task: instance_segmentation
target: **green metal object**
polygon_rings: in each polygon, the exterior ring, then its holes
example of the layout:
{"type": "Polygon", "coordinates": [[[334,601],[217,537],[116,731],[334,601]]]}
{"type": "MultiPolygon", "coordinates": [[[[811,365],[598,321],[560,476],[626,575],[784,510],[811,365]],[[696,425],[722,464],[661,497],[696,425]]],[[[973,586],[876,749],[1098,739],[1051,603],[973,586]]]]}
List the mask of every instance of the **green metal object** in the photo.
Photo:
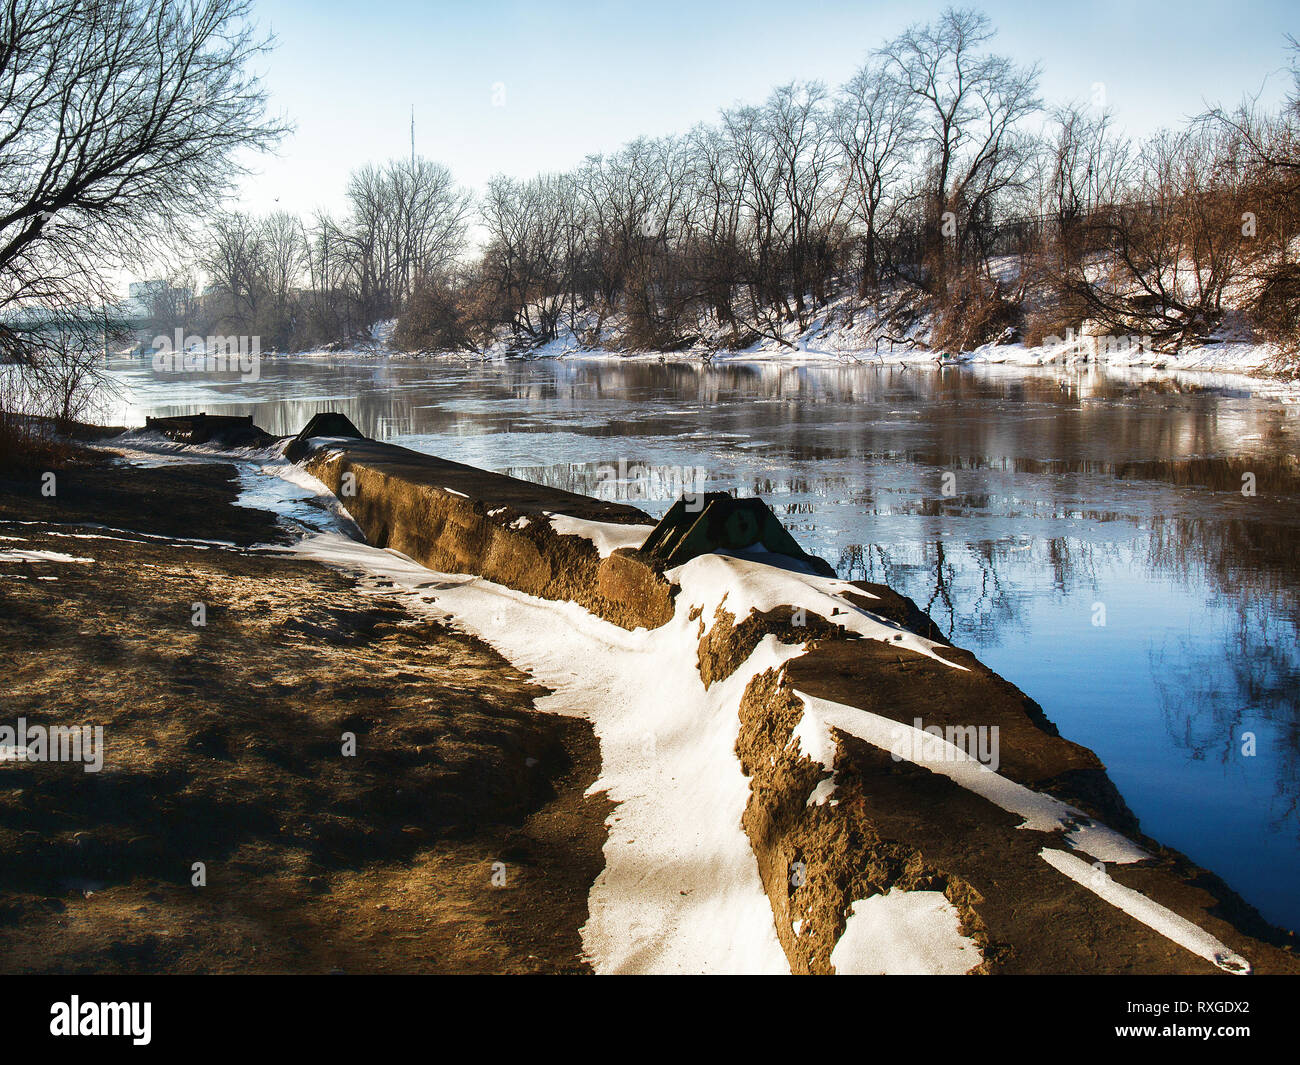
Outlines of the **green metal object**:
{"type": "Polygon", "coordinates": [[[336,412],[322,412],[314,415],[307,424],[285,449],[285,455],[291,462],[298,463],[307,453],[310,440],[315,437],[347,437],[359,439],[365,439],[363,435],[344,414],[336,412]]]}
{"type": "Polygon", "coordinates": [[[833,568],[823,560],[802,550],[766,504],[758,498],[737,499],[725,493],[703,493],[682,496],[672,507],[648,537],[641,549],[668,568],[680,565],[700,555],[720,551],[743,551],[760,546],[770,552],[805,563],[818,573],[830,577],[836,576],[833,568]]]}

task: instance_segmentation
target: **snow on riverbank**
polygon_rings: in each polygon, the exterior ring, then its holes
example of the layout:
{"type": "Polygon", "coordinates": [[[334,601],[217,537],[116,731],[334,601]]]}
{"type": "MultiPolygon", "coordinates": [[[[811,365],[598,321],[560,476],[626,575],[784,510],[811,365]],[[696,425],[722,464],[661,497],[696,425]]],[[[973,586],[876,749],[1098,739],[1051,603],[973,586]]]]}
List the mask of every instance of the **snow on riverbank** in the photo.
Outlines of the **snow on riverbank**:
{"type": "Polygon", "coordinates": [[[893,887],[889,892],[853,902],[844,931],[832,951],[830,959],[837,975],[963,975],[983,961],[978,945],[960,932],[960,915],[941,891],[903,891],[893,887]]]}
{"type": "Polygon", "coordinates": [[[538,599],[479,578],[434,573],[398,553],[369,547],[334,532],[307,535],[293,553],[369,577],[377,591],[400,595],[414,611],[447,619],[484,640],[555,693],[536,702],[540,710],[583,717],[591,722],[601,742],[602,777],[591,786],[619,804],[610,816],[605,868],[592,888],[583,942],[593,966],[601,973],[781,973],[789,971],[741,818],[750,788],[734,750],[739,727],[737,709],[744,687],[755,673],[775,666],[802,650],[767,637],[735,675],[705,691],[696,666],[696,636],[683,603],[670,623],[658,629],[629,632],[594,617],[575,604],[538,599]]]}
{"type": "MultiPolygon", "coordinates": [[[[753,673],[776,666],[801,650],[766,638],[732,678],[705,691],[696,666],[696,627],[683,606],[672,622],[658,629],[630,632],[596,618],[573,603],[541,600],[472,576],[434,573],[402,554],[365,545],[328,488],[304,471],[269,452],[241,456],[242,504],[275,511],[300,538],[293,546],[263,548],[307,558],[359,575],[373,593],[398,597],[413,613],[444,619],[482,639],[555,693],[536,702],[540,710],[584,717],[591,722],[601,744],[602,774],[592,787],[620,804],[610,814],[605,868],[592,887],[582,942],[595,969],[608,973],[789,973],[750,844],[740,824],[750,787],[735,753],[740,695],[753,673]]],[[[131,458],[147,463],[208,461],[140,438],[131,458]]]]}
{"type": "MultiPolygon", "coordinates": [[[[400,553],[367,546],[337,499],[319,481],[270,450],[241,457],[242,504],[275,511],[297,535],[293,544],[260,548],[306,558],[358,575],[363,589],[399,599],[412,613],[442,619],[480,638],[553,692],[536,701],[539,710],[586,718],[601,742],[601,775],[590,789],[618,803],[609,816],[604,868],[590,889],[588,921],[581,931],[585,954],[600,973],[788,973],[749,838],[740,824],[751,790],[736,753],[741,695],[755,674],[780,667],[804,649],[766,636],[733,675],[705,690],[696,661],[701,622],[712,626],[719,605],[741,620],[751,612],[802,606],[871,639],[895,642],[949,665],[935,646],[848,602],[846,583],[721,554],[701,556],[671,572],[682,588],[672,621],[658,629],[627,631],[597,618],[574,603],[543,600],[473,576],[433,572],[400,553]]],[[[797,693],[807,708],[795,735],[805,754],[833,766],[833,727],[893,751],[899,730],[909,730],[920,764],[1025,819],[1024,828],[1062,832],[1064,844],[1101,862],[1129,863],[1149,857],[1144,850],[1066,804],[1000,776],[936,736],[861,710],[797,693]]],[[[980,962],[977,946],[960,933],[956,913],[942,894],[920,891],[855,900],[831,960],[839,972],[965,972],[980,962]]],[[[1249,971],[1248,964],[1207,932],[1061,849],[1044,848],[1041,857],[1058,871],[1168,938],[1231,972],[1249,971]]],[[[141,461],[182,462],[211,459],[139,441],[141,461]]],[[[585,522],[568,531],[600,541],[585,522]]]]}
{"type": "Polygon", "coordinates": [[[1061,873],[1162,935],[1227,972],[1237,975],[1248,975],[1251,971],[1251,964],[1220,941],[1196,925],[1134,890],[1117,883],[1099,872],[1094,867],[1063,851],[1044,847],[1039,856],[1061,873]]]}
{"type": "MultiPolygon", "coordinates": [[[[482,639],[555,693],[537,701],[538,709],[589,719],[601,742],[602,774],[591,787],[619,804],[610,816],[605,868],[592,887],[583,943],[594,968],[603,973],[789,973],[750,844],[740,824],[750,788],[735,752],[740,696],[753,674],[777,666],[803,649],[766,638],[733,677],[705,691],[696,665],[697,633],[684,602],[672,622],[658,629],[629,632],[595,617],[573,603],[538,599],[476,577],[435,573],[400,553],[368,546],[345,510],[324,484],[271,450],[215,454],[138,433],[127,443],[125,461],[142,465],[234,460],[243,484],[239,504],[274,511],[299,538],[292,547],[265,546],[357,574],[373,593],[397,596],[414,613],[446,620],[482,639]]],[[[591,537],[611,549],[621,538],[643,536],[648,529],[601,529],[561,519],[557,530],[591,537]]]]}
{"type": "Polygon", "coordinates": [[[1083,812],[1050,795],[1037,792],[991,770],[966,751],[935,734],[862,709],[814,697],[796,690],[806,709],[794,733],[802,751],[830,771],[834,765],[835,742],[829,731],[833,728],[863,740],[895,755],[918,764],[1024,819],[1019,828],[1048,832],[1063,831],[1066,844],[1101,861],[1125,864],[1145,860],[1152,855],[1117,832],[1087,817],[1083,812]]]}
{"type": "MultiPolygon", "coordinates": [[[[1300,381],[1276,376],[1281,354],[1275,346],[1254,340],[1235,315],[1229,314],[1218,335],[1176,352],[1157,352],[1137,337],[1058,337],[1030,346],[1017,339],[1002,339],[959,353],[929,347],[930,320],[923,314],[905,336],[893,336],[872,308],[844,294],[828,303],[802,330],[796,322],[771,327],[773,332],[740,349],[730,350],[731,330],[716,323],[701,325],[701,335],[694,345],[669,352],[623,349],[616,340],[626,326],[619,313],[600,317],[605,342],[594,347],[582,340],[598,322],[595,316],[580,316],[574,333],[563,330],[555,339],[519,352],[505,335],[482,353],[449,352],[408,355],[391,346],[392,329],[376,334],[371,342],[348,349],[296,353],[288,358],[403,357],[493,362],[519,355],[535,359],[599,359],[688,363],[768,363],[782,365],[862,365],[928,368],[938,365],[996,366],[1067,373],[1098,370],[1193,380],[1227,378],[1239,387],[1256,388],[1300,402],[1300,381]]],[[[1014,263],[1002,263],[1002,270],[1015,269],[1014,263]]]]}
{"type": "MultiPolygon", "coordinates": [[[[861,709],[795,692],[806,708],[795,734],[804,752],[832,768],[835,743],[828,732],[832,727],[888,751],[898,751],[900,733],[910,741],[905,746],[921,754],[913,761],[1026,820],[1018,827],[1043,831],[1063,831],[1067,846],[1102,863],[1128,864],[1150,858],[1150,854],[1120,834],[1048,794],[1033,791],[994,772],[940,737],[861,709]]],[[[1104,866],[1086,862],[1066,851],[1043,847],[1039,856],[1056,870],[1165,937],[1233,974],[1250,973],[1250,964],[1209,933],[1137,891],[1116,883],[1105,872],[1104,866]]],[[[933,964],[935,973],[961,962],[963,946],[938,921],[921,928],[912,927],[917,915],[908,907],[926,905],[919,900],[890,908],[900,922],[897,956],[933,964]]],[[[843,955],[861,971],[890,972],[879,953],[881,902],[874,910],[857,901],[852,909],[862,920],[851,921],[835,950],[854,934],[843,955]]]]}
{"type": "Polygon", "coordinates": [[[942,646],[852,604],[844,595],[849,592],[868,599],[871,595],[841,580],[766,564],[733,555],[711,554],[700,556],[665,574],[684,589],[680,598],[701,609],[706,633],[712,628],[719,606],[731,613],[739,624],[752,613],[785,609],[795,616],[817,615],[860,636],[889,643],[926,656],[965,673],[967,668],[946,659],[940,653],[942,646]]]}

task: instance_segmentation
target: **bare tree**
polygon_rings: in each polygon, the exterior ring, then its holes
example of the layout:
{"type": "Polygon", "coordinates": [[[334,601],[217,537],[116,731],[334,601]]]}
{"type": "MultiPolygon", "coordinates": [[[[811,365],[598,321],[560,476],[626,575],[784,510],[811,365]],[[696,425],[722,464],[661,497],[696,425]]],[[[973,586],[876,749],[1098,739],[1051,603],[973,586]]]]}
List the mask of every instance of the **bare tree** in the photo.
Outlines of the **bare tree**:
{"type": "Polygon", "coordinates": [[[830,232],[835,222],[838,204],[832,197],[832,180],[838,160],[836,140],[833,136],[825,87],[818,82],[788,84],[773,91],[764,109],[766,132],[773,146],[779,177],[779,207],[780,245],[786,281],[794,299],[794,316],[802,330],[808,324],[807,296],[811,295],[816,306],[827,302],[827,283],[831,269],[830,232]]]}
{"type": "Polygon", "coordinates": [[[513,313],[512,328],[516,336],[542,343],[556,338],[560,318],[571,293],[573,266],[567,255],[574,246],[569,224],[574,200],[570,179],[557,175],[544,175],[524,182],[498,175],[489,182],[482,208],[482,219],[490,237],[483,261],[486,280],[513,313]]]}
{"type": "Polygon", "coordinates": [[[358,265],[362,303],[373,319],[397,315],[419,278],[446,274],[463,248],[470,212],[470,196],[456,186],[446,167],[423,158],[393,161],[383,167],[367,165],[354,172],[349,182],[348,197],[351,208],[348,230],[358,265]]]}
{"type": "Polygon", "coordinates": [[[156,335],[169,335],[176,329],[191,330],[199,320],[201,313],[197,279],[189,263],[182,263],[165,272],[163,279],[147,285],[141,299],[147,315],[149,329],[156,335]]]}
{"type": "MultiPolygon", "coordinates": [[[[268,44],[250,24],[248,0],[7,0],[0,14],[0,309],[23,303],[99,303],[104,297],[103,271],[109,263],[136,260],[146,244],[211,211],[244,171],[247,149],[266,149],[276,142],[286,127],[265,117],[265,92],[247,66],[268,44]]],[[[24,339],[7,330],[10,353],[20,352],[24,339]]]]}
{"type": "Polygon", "coordinates": [[[1294,372],[1300,347],[1300,267],[1293,250],[1293,241],[1300,236],[1300,41],[1290,35],[1286,37],[1291,55],[1292,90],[1281,108],[1272,113],[1260,106],[1258,95],[1246,99],[1234,112],[1216,108],[1203,117],[1203,122],[1222,129],[1238,141],[1251,169],[1251,214],[1258,222],[1253,280],[1252,312],[1264,335],[1279,345],[1281,367],[1294,372]]]}
{"type": "Polygon", "coordinates": [[[859,295],[865,295],[879,283],[883,234],[893,227],[907,198],[899,193],[918,138],[917,97],[896,79],[889,77],[877,61],[864,65],[842,89],[835,110],[835,133],[842,155],[846,196],[853,221],[862,227],[862,260],[859,295]]]}
{"type": "Polygon", "coordinates": [[[211,309],[216,325],[252,332],[255,317],[268,289],[268,253],[265,225],[245,212],[224,212],[217,215],[209,228],[206,248],[200,255],[199,264],[209,278],[209,295],[218,302],[211,309]]]}
{"type": "Polygon", "coordinates": [[[878,52],[886,70],[917,100],[928,160],[923,224],[926,228],[926,246],[938,287],[942,289],[952,268],[958,268],[968,250],[975,250],[978,227],[993,215],[997,196],[1015,184],[1029,152],[1017,126],[1042,106],[1037,96],[1038,67],[1019,67],[1009,59],[983,50],[994,34],[987,16],[973,10],[948,8],[934,24],[912,27],[878,52]],[[943,257],[945,215],[955,220],[955,255],[943,257]]]}
{"type": "Polygon", "coordinates": [[[273,350],[285,350],[295,346],[296,291],[302,275],[306,252],[304,236],[300,220],[288,212],[272,212],[262,221],[261,230],[264,292],[255,330],[248,331],[261,336],[263,346],[273,350]]]}
{"type": "Polygon", "coordinates": [[[1125,203],[1089,223],[1089,240],[1101,249],[1099,263],[1077,263],[1072,267],[1070,290],[1111,333],[1148,335],[1157,349],[1176,350],[1191,339],[1207,336],[1221,319],[1225,292],[1244,276],[1247,263],[1257,252],[1247,219],[1253,190],[1238,138],[1229,131],[1198,124],[1182,132],[1163,131],[1151,139],[1142,150],[1136,182],[1125,203]]]}
{"type": "Polygon", "coordinates": [[[1075,262],[1083,252],[1084,226],[1099,213],[1123,200],[1128,193],[1134,174],[1134,157],[1129,140],[1113,134],[1113,114],[1073,104],[1056,108],[1052,114],[1054,133],[1049,143],[1046,164],[1045,214],[1052,231],[1050,235],[1057,254],[1065,261],[1075,262]]]}

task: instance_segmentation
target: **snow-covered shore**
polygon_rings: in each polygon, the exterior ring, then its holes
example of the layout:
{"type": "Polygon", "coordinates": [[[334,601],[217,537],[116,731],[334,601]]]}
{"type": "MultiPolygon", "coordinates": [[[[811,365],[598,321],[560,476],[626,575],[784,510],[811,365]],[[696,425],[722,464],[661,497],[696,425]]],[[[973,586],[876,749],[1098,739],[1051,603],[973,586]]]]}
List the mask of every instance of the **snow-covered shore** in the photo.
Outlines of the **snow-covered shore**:
{"type": "Polygon", "coordinates": [[[508,352],[503,344],[481,353],[451,352],[404,353],[382,342],[365,348],[301,352],[276,358],[317,360],[403,358],[494,364],[513,359],[633,362],[706,366],[749,365],[804,367],[863,367],[931,369],[944,368],[997,368],[1008,372],[1045,373],[1056,375],[1107,374],[1143,381],[1170,381],[1186,386],[1228,388],[1300,403],[1300,379],[1278,370],[1278,352],[1268,345],[1232,339],[1185,348],[1177,353],[1155,352],[1139,345],[1108,351],[1064,341],[1031,346],[1019,340],[986,344],[959,354],[938,352],[917,343],[870,342],[853,331],[816,324],[804,333],[791,333],[785,344],[767,338],[738,351],[699,345],[676,351],[630,350],[581,344],[567,336],[518,352],[508,352]]]}

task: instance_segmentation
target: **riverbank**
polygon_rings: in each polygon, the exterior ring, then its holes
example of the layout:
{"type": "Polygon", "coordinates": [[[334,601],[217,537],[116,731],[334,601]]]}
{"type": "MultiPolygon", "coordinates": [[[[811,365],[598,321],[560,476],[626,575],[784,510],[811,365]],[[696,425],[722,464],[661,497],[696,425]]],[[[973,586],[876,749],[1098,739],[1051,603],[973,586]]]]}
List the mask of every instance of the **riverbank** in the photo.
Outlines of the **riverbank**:
{"type": "MultiPolygon", "coordinates": [[[[990,366],[1082,372],[1095,369],[1191,380],[1231,379],[1300,395],[1300,369],[1295,356],[1253,337],[1233,316],[1217,335],[1174,352],[1156,351],[1144,337],[1076,336],[1073,330],[1029,344],[1013,329],[999,339],[959,352],[932,347],[928,342],[930,326],[925,317],[903,336],[883,327],[871,312],[841,297],[801,328],[792,321],[739,347],[730,347],[731,333],[715,324],[693,343],[668,351],[626,347],[584,339],[596,322],[582,318],[574,331],[561,326],[556,339],[519,342],[504,337],[479,352],[404,351],[394,346],[392,325],[360,345],[335,344],[321,350],[292,353],[287,358],[423,358],[494,362],[510,359],[572,359],[643,360],[684,364],[719,364],[771,363],[790,366],[871,365],[883,367],[990,366]]],[[[619,315],[603,321],[607,336],[620,333],[619,315]]]]}
{"type": "Polygon", "coordinates": [[[589,726],[535,710],[545,691],[478,640],[364,591],[355,580],[311,561],[284,556],[291,536],[270,512],[234,505],[242,490],[235,467],[209,458],[184,465],[126,466],[90,453],[57,474],[57,495],[45,497],[37,476],[0,483],[0,639],[11,652],[0,692],[0,724],[90,724],[103,727],[104,767],[94,774],[75,764],[6,762],[0,764],[0,965],[4,972],[588,972],[578,932],[586,917],[588,887],[599,871],[606,801],[583,795],[597,774],[600,756],[589,726]],[[194,886],[196,861],[204,864],[205,886],[194,886]]]}

